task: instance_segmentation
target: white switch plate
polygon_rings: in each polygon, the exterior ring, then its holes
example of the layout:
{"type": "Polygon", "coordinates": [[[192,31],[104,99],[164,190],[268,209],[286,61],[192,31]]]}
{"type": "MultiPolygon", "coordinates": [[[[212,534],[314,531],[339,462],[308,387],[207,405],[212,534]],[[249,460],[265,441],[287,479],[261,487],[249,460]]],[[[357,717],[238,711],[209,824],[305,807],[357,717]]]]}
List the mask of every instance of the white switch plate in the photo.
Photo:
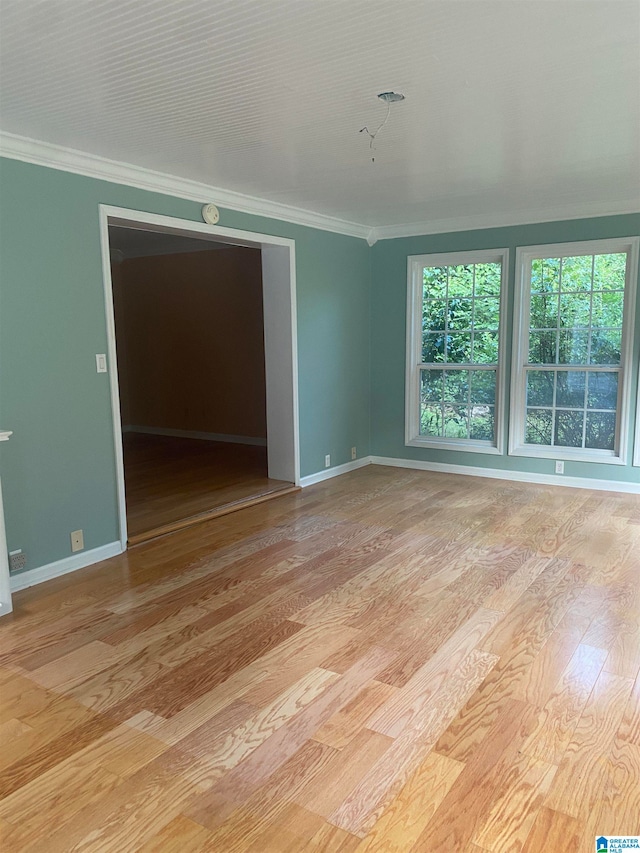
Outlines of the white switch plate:
{"type": "Polygon", "coordinates": [[[351,448],[351,458],[352,460],[356,460],[357,456],[357,450],[355,446],[351,448]]]}
{"type": "Polygon", "coordinates": [[[564,474],[564,461],[556,461],[555,464],[555,473],[558,474],[564,474]]]}
{"type": "Polygon", "coordinates": [[[96,367],[97,373],[107,373],[107,359],[106,354],[96,354],[95,359],[96,357],[96,367]]]}
{"type": "Polygon", "coordinates": [[[84,549],[83,532],[82,530],[72,531],[70,535],[71,537],[71,548],[72,552],[76,552],[84,549]]]}
{"type": "Polygon", "coordinates": [[[328,453],[325,457],[325,466],[326,468],[330,467],[331,461],[330,455],[328,453]]]}

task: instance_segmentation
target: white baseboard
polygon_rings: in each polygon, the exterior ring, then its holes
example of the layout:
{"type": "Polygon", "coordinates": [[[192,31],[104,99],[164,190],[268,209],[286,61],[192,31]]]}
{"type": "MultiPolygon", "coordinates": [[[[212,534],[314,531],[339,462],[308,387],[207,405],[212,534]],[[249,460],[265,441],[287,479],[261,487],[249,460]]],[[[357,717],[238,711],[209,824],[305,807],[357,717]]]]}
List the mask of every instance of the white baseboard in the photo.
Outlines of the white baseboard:
{"type": "Polygon", "coordinates": [[[543,474],[492,468],[386,457],[370,456],[371,464],[387,466],[473,476],[508,480],[513,481],[549,485],[627,493],[640,494],[640,484],[619,481],[543,474]]]}
{"type": "Polygon", "coordinates": [[[124,433],[137,433],[172,437],[241,444],[267,447],[267,438],[225,434],[221,434],[199,431],[181,430],[169,428],[139,426],[137,425],[128,425],[121,428],[124,433]]]}
{"type": "Polygon", "coordinates": [[[97,563],[122,553],[123,549],[121,542],[117,541],[100,547],[72,555],[52,563],[11,576],[10,581],[11,591],[15,592],[97,563]]]}
{"type": "Polygon", "coordinates": [[[371,464],[371,457],[367,456],[344,464],[323,470],[301,478],[300,484],[303,488],[332,478],[349,472],[371,464]]]}

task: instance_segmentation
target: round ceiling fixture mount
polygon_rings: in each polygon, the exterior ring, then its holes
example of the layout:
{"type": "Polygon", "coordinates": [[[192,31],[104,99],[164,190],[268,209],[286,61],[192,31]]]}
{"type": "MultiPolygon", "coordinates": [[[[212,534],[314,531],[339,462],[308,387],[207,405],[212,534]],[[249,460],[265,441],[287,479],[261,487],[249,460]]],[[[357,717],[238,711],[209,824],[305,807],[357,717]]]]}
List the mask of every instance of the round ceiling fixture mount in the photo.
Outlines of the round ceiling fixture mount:
{"type": "Polygon", "coordinates": [[[377,97],[381,100],[388,104],[395,103],[403,100],[406,98],[403,94],[392,91],[378,93],[377,97]]]}

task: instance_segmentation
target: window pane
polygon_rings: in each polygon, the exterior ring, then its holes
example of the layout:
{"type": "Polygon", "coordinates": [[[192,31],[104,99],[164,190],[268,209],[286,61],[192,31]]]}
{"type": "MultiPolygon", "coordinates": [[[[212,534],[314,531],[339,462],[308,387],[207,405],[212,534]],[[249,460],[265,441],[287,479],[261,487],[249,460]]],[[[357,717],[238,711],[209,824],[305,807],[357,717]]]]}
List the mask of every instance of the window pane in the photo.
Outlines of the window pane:
{"type": "Polygon", "coordinates": [[[585,256],[567,257],[562,260],[561,290],[565,292],[570,291],[590,291],[592,284],[592,271],[593,255],[583,255],[585,256]]]}
{"type": "Polygon", "coordinates": [[[615,330],[599,329],[593,331],[591,337],[591,349],[590,362],[593,364],[609,364],[616,365],[621,363],[621,330],[615,330]]]}
{"type": "Polygon", "coordinates": [[[450,330],[470,330],[472,327],[472,309],[473,303],[472,299],[460,298],[450,298],[447,303],[448,323],[450,330]]]}
{"type": "Polygon", "coordinates": [[[435,333],[423,333],[422,359],[423,363],[438,363],[444,361],[445,339],[445,332],[439,332],[435,333]]]}
{"type": "Polygon", "coordinates": [[[420,383],[420,434],[437,436],[442,434],[442,414],[441,403],[443,391],[443,382],[444,370],[421,370],[420,383]]]}
{"type": "Polygon", "coordinates": [[[542,286],[542,259],[533,259],[531,266],[531,292],[538,292],[544,290],[542,286]]]}
{"type": "Polygon", "coordinates": [[[431,300],[423,302],[423,331],[430,331],[445,330],[445,325],[446,312],[444,301],[431,300]]]}
{"type": "Polygon", "coordinates": [[[589,293],[578,293],[564,294],[560,295],[560,326],[565,328],[584,327],[588,327],[590,323],[591,303],[591,297],[589,293]]]}
{"type": "Polygon", "coordinates": [[[556,407],[562,407],[583,408],[585,401],[586,373],[583,371],[559,371],[557,376],[556,407]]]}
{"type": "Polygon", "coordinates": [[[468,411],[466,406],[445,406],[444,413],[444,436],[452,438],[468,438],[468,411]]]}
{"type": "Polygon", "coordinates": [[[537,259],[532,262],[531,279],[531,292],[547,292],[559,290],[559,281],[560,259],[537,259]]]}
{"type": "Polygon", "coordinates": [[[553,406],[554,381],[555,371],[527,371],[527,406],[553,406]]]}
{"type": "Polygon", "coordinates": [[[626,253],[618,253],[614,254],[603,254],[595,256],[594,289],[599,290],[623,290],[625,286],[625,278],[627,257],[626,253]]]}
{"type": "Polygon", "coordinates": [[[474,336],[473,353],[473,363],[480,364],[494,364],[498,362],[499,341],[497,332],[476,332],[474,336]]]}
{"type": "Polygon", "coordinates": [[[579,447],[583,447],[583,436],[584,412],[561,411],[557,411],[555,415],[555,440],[554,444],[558,446],[579,447]]]}
{"type": "Polygon", "coordinates": [[[618,386],[618,373],[599,373],[590,373],[588,380],[588,389],[587,404],[589,409],[607,409],[614,410],[617,408],[618,386]]]}
{"type": "Polygon", "coordinates": [[[470,439],[492,441],[494,441],[494,411],[493,407],[486,405],[473,405],[470,410],[470,439]]]}
{"type": "Polygon", "coordinates": [[[446,371],[444,381],[444,400],[447,402],[461,402],[466,403],[468,399],[469,387],[469,372],[465,370],[458,370],[456,371],[446,371]]]}
{"type": "Polygon", "coordinates": [[[615,446],[616,412],[587,412],[585,447],[599,449],[613,450],[615,446]]]}
{"type": "Polygon", "coordinates": [[[552,435],[552,411],[543,409],[527,409],[525,443],[541,445],[551,445],[552,435]]]}
{"type": "Polygon", "coordinates": [[[447,336],[447,349],[446,360],[453,363],[471,363],[471,335],[468,333],[463,333],[455,332],[447,336]]]}
{"type": "Polygon", "coordinates": [[[498,296],[500,294],[501,276],[501,263],[487,263],[485,264],[475,264],[475,292],[476,296],[492,295],[498,296]]]}
{"type": "Polygon", "coordinates": [[[443,392],[443,378],[444,372],[441,370],[421,370],[421,386],[420,390],[421,398],[421,402],[426,403],[441,403],[443,392]]]}
{"type": "Polygon", "coordinates": [[[559,334],[558,364],[587,364],[589,332],[585,330],[581,331],[566,330],[562,329],[559,334]]]}
{"type": "Polygon", "coordinates": [[[621,328],[623,324],[624,293],[620,292],[606,292],[598,292],[593,294],[592,323],[592,327],[598,327],[621,328]]]}
{"type": "Polygon", "coordinates": [[[529,363],[552,364],[556,362],[556,347],[557,333],[553,331],[530,331],[529,340],[529,363]]]}
{"type": "Polygon", "coordinates": [[[440,406],[422,404],[420,408],[420,435],[431,436],[441,436],[443,431],[442,410],[440,406]]]}
{"type": "Polygon", "coordinates": [[[474,311],[474,328],[479,329],[484,328],[497,330],[499,324],[500,300],[496,298],[482,298],[475,300],[474,311]]]}
{"type": "Polygon", "coordinates": [[[446,294],[447,272],[447,267],[427,267],[423,269],[423,299],[444,297],[446,294]]]}
{"type": "Polygon", "coordinates": [[[556,328],[558,324],[558,294],[539,294],[531,296],[531,316],[530,327],[536,329],[556,328]]]}
{"type": "Polygon", "coordinates": [[[495,404],[496,394],[496,371],[480,370],[471,371],[471,388],[470,399],[472,404],[495,404]]]}
{"type": "Polygon", "coordinates": [[[471,297],[473,293],[473,265],[449,266],[449,283],[448,292],[450,297],[471,297]]]}

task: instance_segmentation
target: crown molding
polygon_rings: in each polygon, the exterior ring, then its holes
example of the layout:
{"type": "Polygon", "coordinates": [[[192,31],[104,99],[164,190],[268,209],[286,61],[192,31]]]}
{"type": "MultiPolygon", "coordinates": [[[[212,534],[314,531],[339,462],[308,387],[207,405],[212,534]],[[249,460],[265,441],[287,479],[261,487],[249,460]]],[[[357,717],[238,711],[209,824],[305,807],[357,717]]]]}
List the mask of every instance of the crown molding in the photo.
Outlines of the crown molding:
{"type": "Polygon", "coordinates": [[[535,224],[568,220],[585,219],[616,215],[636,214],[640,212],[640,206],[636,197],[620,203],[603,203],[579,204],[531,210],[512,215],[502,213],[493,215],[485,213],[462,217],[385,226],[372,227],[367,234],[367,241],[370,246],[380,240],[419,236],[427,236],[445,233],[535,224]]]}
{"type": "Polygon", "coordinates": [[[0,132],[0,156],[106,181],[125,185],[201,203],[213,201],[219,207],[288,222],[294,224],[337,233],[367,240],[370,227],[262,198],[252,196],[114,160],[73,149],[5,132],[0,132]]]}
{"type": "Polygon", "coordinates": [[[106,158],[100,156],[6,132],[0,132],[0,156],[94,178],[202,203],[214,201],[219,207],[363,239],[371,246],[381,240],[474,230],[637,213],[639,209],[637,197],[620,203],[608,203],[576,204],[525,211],[513,215],[484,213],[461,217],[384,226],[373,226],[357,223],[218,187],[106,158]]]}

